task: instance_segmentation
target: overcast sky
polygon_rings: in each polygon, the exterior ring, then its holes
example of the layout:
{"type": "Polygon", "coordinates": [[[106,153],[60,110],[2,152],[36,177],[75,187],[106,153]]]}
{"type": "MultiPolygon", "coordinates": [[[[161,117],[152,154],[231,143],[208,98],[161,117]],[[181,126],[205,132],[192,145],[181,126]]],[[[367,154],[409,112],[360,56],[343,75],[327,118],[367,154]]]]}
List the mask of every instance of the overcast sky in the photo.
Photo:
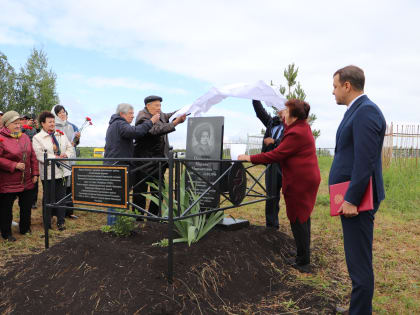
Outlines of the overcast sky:
{"type": "MultiPolygon", "coordinates": [[[[336,69],[353,63],[364,69],[366,77],[365,92],[382,110],[388,123],[420,123],[420,99],[417,83],[420,73],[420,1],[280,1],[215,0],[211,1],[95,1],[52,1],[42,0],[32,1],[0,0],[0,49],[17,70],[24,64],[33,47],[42,48],[49,58],[49,65],[57,75],[57,90],[62,104],[68,109],[71,122],[81,125],[85,116],[91,117],[95,125],[83,133],[81,146],[103,146],[108,120],[119,102],[133,103],[136,112],[142,109],[144,96],[155,94],[163,96],[163,111],[169,112],[191,103],[213,86],[261,80],[284,85],[283,70],[289,63],[295,63],[299,68],[298,80],[305,91],[313,113],[318,117],[314,127],[321,130],[321,136],[317,141],[317,147],[334,147],[335,131],[345,111],[345,107],[336,105],[332,93],[332,76],[336,69]]],[[[225,116],[225,139],[246,138],[246,134],[258,134],[263,126],[255,116],[250,100],[228,99],[213,107],[206,116],[225,116]]],[[[185,147],[186,126],[181,126],[169,138],[176,148],[185,147]]]]}

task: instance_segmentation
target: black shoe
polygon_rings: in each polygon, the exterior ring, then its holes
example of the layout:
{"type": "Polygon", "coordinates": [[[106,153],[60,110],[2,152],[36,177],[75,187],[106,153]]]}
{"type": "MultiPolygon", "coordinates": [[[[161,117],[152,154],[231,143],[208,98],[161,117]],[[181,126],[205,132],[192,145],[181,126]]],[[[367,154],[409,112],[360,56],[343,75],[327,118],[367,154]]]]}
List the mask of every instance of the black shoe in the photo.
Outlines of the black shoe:
{"type": "Polygon", "coordinates": [[[63,231],[67,229],[66,228],[64,224],[57,224],[57,227],[59,231],[63,231]]]}
{"type": "Polygon", "coordinates": [[[296,257],[286,257],[285,260],[286,264],[292,266],[296,264],[296,257]]]}
{"type": "Polygon", "coordinates": [[[349,309],[347,308],[342,307],[337,305],[335,311],[337,311],[335,312],[339,314],[343,314],[345,315],[349,314],[349,309]]]}
{"type": "Polygon", "coordinates": [[[291,257],[296,258],[297,254],[296,250],[292,249],[286,249],[284,252],[285,257],[291,257]]]}
{"type": "Polygon", "coordinates": [[[28,230],[24,232],[20,231],[20,234],[24,235],[28,233],[29,234],[31,234],[31,230],[29,228],[28,230]]]}
{"type": "Polygon", "coordinates": [[[299,264],[296,263],[290,266],[302,273],[310,273],[308,274],[312,273],[312,268],[310,264],[308,264],[310,263],[306,264],[303,265],[299,264]]]}
{"type": "Polygon", "coordinates": [[[15,242],[16,240],[16,238],[11,235],[10,235],[5,239],[9,242],[15,242]]]}
{"type": "Polygon", "coordinates": [[[73,219],[78,219],[78,216],[71,214],[73,215],[69,215],[68,218],[73,219]]]}

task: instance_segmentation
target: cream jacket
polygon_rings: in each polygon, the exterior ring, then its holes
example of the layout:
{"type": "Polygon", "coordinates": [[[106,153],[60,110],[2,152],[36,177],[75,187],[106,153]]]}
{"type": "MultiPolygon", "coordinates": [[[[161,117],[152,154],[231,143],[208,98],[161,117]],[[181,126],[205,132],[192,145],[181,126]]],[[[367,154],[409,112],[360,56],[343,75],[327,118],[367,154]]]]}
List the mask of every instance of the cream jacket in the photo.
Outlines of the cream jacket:
{"type": "MultiPolygon", "coordinates": [[[[39,162],[39,169],[41,180],[44,180],[44,151],[47,150],[48,158],[55,158],[53,147],[52,137],[48,133],[41,129],[41,131],[33,137],[33,147],[39,162]]],[[[75,158],[74,149],[68,139],[66,135],[60,135],[56,133],[55,136],[59,144],[61,153],[65,153],[68,158],[75,158]]],[[[71,171],[63,167],[59,167],[55,166],[55,178],[60,179],[71,175],[71,171]]],[[[51,178],[51,166],[49,166],[47,171],[48,173],[48,180],[52,179],[51,178]]],[[[70,163],[64,162],[68,165],[70,163]]]]}

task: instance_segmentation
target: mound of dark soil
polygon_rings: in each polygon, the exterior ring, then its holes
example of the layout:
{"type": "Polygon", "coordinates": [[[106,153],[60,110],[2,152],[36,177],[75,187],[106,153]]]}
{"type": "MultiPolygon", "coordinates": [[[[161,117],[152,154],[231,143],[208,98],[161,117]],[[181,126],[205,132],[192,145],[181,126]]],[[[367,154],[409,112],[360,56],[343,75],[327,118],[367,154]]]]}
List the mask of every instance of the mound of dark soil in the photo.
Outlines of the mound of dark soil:
{"type": "Polygon", "coordinates": [[[266,313],[297,312],[301,314],[333,313],[334,303],[315,289],[296,280],[295,270],[285,265],[284,258],[293,244],[287,234],[254,226],[236,231],[213,230],[199,242],[189,247],[185,244],[174,244],[174,283],[169,285],[166,278],[167,266],[167,249],[151,245],[166,237],[167,226],[151,222],[142,225],[130,238],[120,238],[98,231],[85,232],[65,240],[45,251],[9,265],[10,272],[0,278],[0,313],[27,314],[166,314],[181,313],[185,314],[230,313],[266,313]]]}

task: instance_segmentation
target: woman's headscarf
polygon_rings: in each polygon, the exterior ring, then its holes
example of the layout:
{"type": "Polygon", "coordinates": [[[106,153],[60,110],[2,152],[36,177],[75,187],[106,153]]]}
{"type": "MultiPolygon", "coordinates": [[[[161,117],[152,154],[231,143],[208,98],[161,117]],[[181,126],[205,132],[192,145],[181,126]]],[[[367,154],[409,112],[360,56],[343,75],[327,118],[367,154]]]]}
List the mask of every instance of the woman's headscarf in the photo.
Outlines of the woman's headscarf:
{"type": "Polygon", "coordinates": [[[74,137],[74,129],[72,125],[67,122],[69,121],[65,120],[66,121],[61,120],[55,112],[55,108],[58,106],[62,107],[65,111],[66,111],[64,107],[61,105],[56,105],[52,108],[51,113],[54,115],[55,119],[55,123],[56,129],[58,129],[62,131],[67,137],[70,142],[72,142],[74,137]]]}

